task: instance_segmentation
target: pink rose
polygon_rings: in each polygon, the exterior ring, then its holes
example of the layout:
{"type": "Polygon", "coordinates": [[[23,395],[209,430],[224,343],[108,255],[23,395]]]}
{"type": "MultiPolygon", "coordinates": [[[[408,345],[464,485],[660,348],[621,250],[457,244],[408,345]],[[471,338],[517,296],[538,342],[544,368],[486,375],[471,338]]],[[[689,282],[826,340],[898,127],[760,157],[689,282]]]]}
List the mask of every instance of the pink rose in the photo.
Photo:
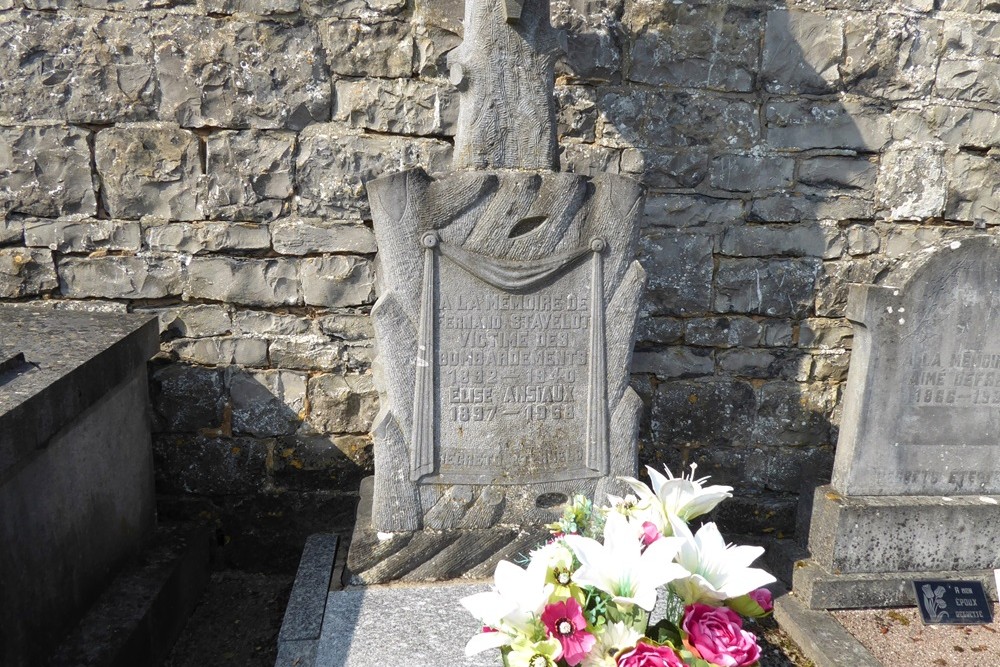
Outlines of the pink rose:
{"type": "Polygon", "coordinates": [[[725,607],[716,607],[698,603],[686,607],[682,627],[685,634],[685,645],[704,660],[720,667],[747,667],[757,662],[760,656],[760,651],[755,635],[742,629],[742,619],[737,613],[725,607]]]}
{"type": "Polygon", "coordinates": [[[634,649],[623,654],[617,658],[617,667],[684,667],[684,664],[674,649],[669,646],[657,646],[640,641],[634,649]]]}
{"type": "Polygon", "coordinates": [[[752,591],[748,594],[761,608],[766,613],[773,611],[773,602],[771,592],[765,588],[760,588],[752,591]]]}

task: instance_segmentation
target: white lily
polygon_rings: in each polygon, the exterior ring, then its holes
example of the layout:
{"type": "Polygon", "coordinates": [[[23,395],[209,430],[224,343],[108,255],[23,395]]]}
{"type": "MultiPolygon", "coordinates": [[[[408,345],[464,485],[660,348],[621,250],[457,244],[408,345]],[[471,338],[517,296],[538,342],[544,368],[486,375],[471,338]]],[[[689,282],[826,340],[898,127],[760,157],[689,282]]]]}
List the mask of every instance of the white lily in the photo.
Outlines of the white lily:
{"type": "Polygon", "coordinates": [[[614,656],[623,649],[632,648],[644,636],[632,627],[622,622],[612,622],[607,625],[602,632],[598,634],[596,644],[583,660],[581,667],[616,667],[617,663],[614,656]]]}
{"type": "Polygon", "coordinates": [[[672,562],[680,546],[680,540],[676,538],[661,538],[644,549],[642,543],[636,536],[636,532],[623,515],[613,512],[608,515],[604,531],[604,545],[596,540],[575,535],[565,536],[565,540],[582,564],[573,577],[577,584],[583,586],[592,586],[610,594],[614,601],[622,605],[636,605],[647,611],[651,611],[655,605],[657,588],[679,577],[687,576],[687,570],[672,562]]]}
{"type": "Polygon", "coordinates": [[[676,556],[676,562],[687,571],[687,576],[671,581],[670,588],[688,605],[699,601],[714,604],[744,595],[774,581],[774,577],[762,569],[748,566],[765,551],[762,547],[727,545],[715,523],[706,523],[693,535],[684,521],[674,517],[670,520],[674,535],[683,540],[676,556]]]}
{"type": "Polygon", "coordinates": [[[540,615],[554,588],[551,584],[545,584],[547,568],[542,565],[529,565],[527,570],[507,561],[500,561],[496,568],[494,578],[495,589],[465,597],[459,601],[472,615],[487,627],[498,630],[498,632],[484,632],[471,638],[466,647],[466,655],[472,655],[481,651],[510,644],[514,637],[521,633],[530,633],[532,623],[540,615]]]}
{"type": "Polygon", "coordinates": [[[647,468],[653,488],[634,478],[624,477],[620,478],[630,485],[641,501],[645,500],[653,503],[662,513],[660,528],[664,533],[669,526],[669,517],[674,516],[687,522],[712,510],[724,499],[732,497],[733,487],[722,485],[703,486],[709,477],[695,479],[696,464],[691,464],[690,476],[675,477],[669,469],[665,467],[666,477],[648,465],[647,468]]]}

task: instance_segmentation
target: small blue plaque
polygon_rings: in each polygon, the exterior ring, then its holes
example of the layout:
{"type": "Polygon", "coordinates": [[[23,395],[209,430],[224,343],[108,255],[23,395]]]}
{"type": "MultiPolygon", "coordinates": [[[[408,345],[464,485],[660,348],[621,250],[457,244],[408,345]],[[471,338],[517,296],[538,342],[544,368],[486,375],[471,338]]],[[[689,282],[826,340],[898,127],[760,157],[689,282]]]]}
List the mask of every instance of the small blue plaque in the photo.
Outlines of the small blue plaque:
{"type": "Polygon", "coordinates": [[[955,624],[960,625],[989,624],[993,621],[992,606],[987,596],[982,582],[975,580],[915,580],[913,584],[918,606],[924,624],[955,624]]]}

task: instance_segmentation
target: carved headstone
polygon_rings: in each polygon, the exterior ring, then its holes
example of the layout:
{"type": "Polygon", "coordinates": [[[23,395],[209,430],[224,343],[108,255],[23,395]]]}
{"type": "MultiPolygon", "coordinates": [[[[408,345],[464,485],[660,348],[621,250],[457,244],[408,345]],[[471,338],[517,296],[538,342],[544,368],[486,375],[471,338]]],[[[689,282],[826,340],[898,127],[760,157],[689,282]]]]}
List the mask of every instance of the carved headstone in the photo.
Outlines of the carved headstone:
{"type": "Polygon", "coordinates": [[[469,0],[466,4],[465,43],[451,55],[455,80],[463,94],[454,172],[434,178],[418,169],[383,177],[367,184],[378,244],[379,298],[372,312],[378,349],[375,373],[383,407],[374,427],[375,467],[371,520],[374,531],[394,532],[540,525],[553,519],[560,503],[576,492],[595,496],[613,489],[618,476],[637,473],[636,432],[642,404],[628,382],[636,315],[646,275],[634,258],[643,190],[635,180],[613,174],[591,177],[555,172],[556,150],[552,89],[556,41],[546,0],[469,0]]]}
{"type": "Polygon", "coordinates": [[[945,244],[893,276],[893,286],[859,285],[851,289],[847,315],[856,329],[832,484],[816,491],[809,544],[815,567],[796,571],[796,585],[816,607],[900,604],[900,584],[918,573],[957,577],[971,570],[992,570],[1000,565],[996,544],[1000,539],[1000,483],[1000,337],[1000,241],[994,237],[980,236],[945,244]],[[862,588],[858,582],[874,580],[862,588]]]}

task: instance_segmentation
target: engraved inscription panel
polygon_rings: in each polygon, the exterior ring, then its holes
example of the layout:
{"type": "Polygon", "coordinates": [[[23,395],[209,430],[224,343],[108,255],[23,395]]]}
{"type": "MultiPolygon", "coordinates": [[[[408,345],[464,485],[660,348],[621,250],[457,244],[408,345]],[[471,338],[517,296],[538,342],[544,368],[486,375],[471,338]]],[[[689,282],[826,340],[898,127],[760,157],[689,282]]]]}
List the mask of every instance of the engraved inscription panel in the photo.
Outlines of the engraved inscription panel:
{"type": "Polygon", "coordinates": [[[436,392],[438,474],[424,481],[456,483],[517,483],[574,479],[596,476],[585,464],[588,399],[587,390],[591,318],[590,267],[584,261],[543,286],[525,293],[507,292],[487,284],[441,256],[437,299],[436,392]]]}

